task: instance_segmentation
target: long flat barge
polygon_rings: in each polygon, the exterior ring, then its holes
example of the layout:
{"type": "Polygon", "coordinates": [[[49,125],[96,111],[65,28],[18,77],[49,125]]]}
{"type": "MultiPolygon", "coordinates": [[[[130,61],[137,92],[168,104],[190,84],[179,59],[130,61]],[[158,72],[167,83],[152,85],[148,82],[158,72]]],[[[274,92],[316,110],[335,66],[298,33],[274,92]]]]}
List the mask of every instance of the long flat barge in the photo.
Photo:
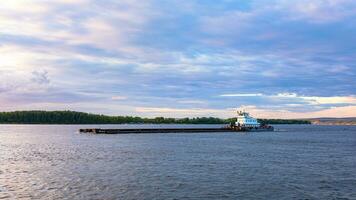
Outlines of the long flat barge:
{"type": "Polygon", "coordinates": [[[197,133],[218,132],[254,132],[269,131],[273,131],[273,127],[269,126],[267,127],[257,127],[253,128],[243,127],[233,127],[211,128],[148,128],[132,129],[128,128],[118,129],[102,129],[98,128],[90,129],[80,129],[79,132],[82,133],[106,134],[130,134],[137,133],[135,134],[150,133],[197,133]]]}
{"type": "Polygon", "coordinates": [[[267,125],[262,125],[255,119],[251,117],[246,112],[238,111],[238,115],[236,123],[229,123],[231,125],[218,128],[183,128],[185,127],[177,128],[132,128],[110,129],[102,129],[98,128],[88,129],[80,129],[79,132],[83,133],[106,134],[130,134],[135,133],[139,134],[144,133],[195,133],[218,132],[255,132],[270,131],[274,131],[274,127],[267,125]]]}

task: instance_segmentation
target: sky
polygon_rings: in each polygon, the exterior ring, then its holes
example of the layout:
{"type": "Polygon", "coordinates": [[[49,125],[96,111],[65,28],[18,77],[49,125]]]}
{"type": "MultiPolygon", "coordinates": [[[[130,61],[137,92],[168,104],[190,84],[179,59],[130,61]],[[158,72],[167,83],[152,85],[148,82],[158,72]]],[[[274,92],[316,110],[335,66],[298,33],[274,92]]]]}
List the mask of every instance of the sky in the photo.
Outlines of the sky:
{"type": "Polygon", "coordinates": [[[29,110],[70,110],[113,115],[131,115],[147,117],[161,116],[168,117],[194,117],[198,116],[233,117],[236,109],[243,109],[260,118],[356,117],[356,0],[168,0],[105,0],[101,1],[87,0],[12,0],[0,2],[0,111],[29,110]]]}

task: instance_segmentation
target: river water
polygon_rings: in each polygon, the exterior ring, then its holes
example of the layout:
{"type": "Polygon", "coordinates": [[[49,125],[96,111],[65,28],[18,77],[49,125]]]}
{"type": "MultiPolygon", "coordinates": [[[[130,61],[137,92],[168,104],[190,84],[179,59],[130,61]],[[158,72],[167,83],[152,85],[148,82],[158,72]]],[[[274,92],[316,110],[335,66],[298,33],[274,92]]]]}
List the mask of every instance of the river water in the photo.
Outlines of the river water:
{"type": "Polygon", "coordinates": [[[104,135],[81,134],[76,131],[80,128],[99,127],[121,127],[119,126],[62,125],[0,125],[0,199],[139,199],[287,199],[356,199],[356,126],[279,125],[276,132],[246,133],[199,133],[104,135]]]}

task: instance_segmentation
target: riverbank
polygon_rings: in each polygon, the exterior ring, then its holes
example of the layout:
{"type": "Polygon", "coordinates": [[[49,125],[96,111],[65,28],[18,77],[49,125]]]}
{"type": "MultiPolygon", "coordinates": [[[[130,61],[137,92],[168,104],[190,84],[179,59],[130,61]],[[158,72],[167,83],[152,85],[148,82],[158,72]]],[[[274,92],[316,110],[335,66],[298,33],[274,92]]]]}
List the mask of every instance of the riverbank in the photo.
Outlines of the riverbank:
{"type": "MultiPolygon", "coordinates": [[[[229,124],[236,121],[236,118],[223,119],[212,117],[179,118],[167,118],[161,117],[149,118],[145,118],[134,116],[110,116],[95,114],[81,112],[69,111],[16,111],[12,112],[0,112],[0,124],[229,124]]],[[[258,119],[259,122],[263,124],[310,124],[311,122],[307,120],[281,119],[258,119]]]]}
{"type": "Polygon", "coordinates": [[[314,125],[332,125],[339,126],[337,125],[342,126],[346,125],[349,126],[354,126],[356,125],[356,121],[323,121],[317,120],[313,120],[310,122],[314,125]]]}

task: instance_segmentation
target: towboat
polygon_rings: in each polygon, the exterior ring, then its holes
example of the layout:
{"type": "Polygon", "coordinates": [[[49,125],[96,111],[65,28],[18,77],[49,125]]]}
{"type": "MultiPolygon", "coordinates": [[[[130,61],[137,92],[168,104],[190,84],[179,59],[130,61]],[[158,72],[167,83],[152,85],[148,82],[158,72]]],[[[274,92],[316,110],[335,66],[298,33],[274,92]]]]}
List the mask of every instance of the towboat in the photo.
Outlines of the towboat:
{"type": "Polygon", "coordinates": [[[274,129],[272,126],[264,124],[259,123],[258,120],[250,116],[250,114],[244,111],[237,111],[237,119],[235,123],[230,125],[232,129],[239,131],[274,131],[274,129]]]}

